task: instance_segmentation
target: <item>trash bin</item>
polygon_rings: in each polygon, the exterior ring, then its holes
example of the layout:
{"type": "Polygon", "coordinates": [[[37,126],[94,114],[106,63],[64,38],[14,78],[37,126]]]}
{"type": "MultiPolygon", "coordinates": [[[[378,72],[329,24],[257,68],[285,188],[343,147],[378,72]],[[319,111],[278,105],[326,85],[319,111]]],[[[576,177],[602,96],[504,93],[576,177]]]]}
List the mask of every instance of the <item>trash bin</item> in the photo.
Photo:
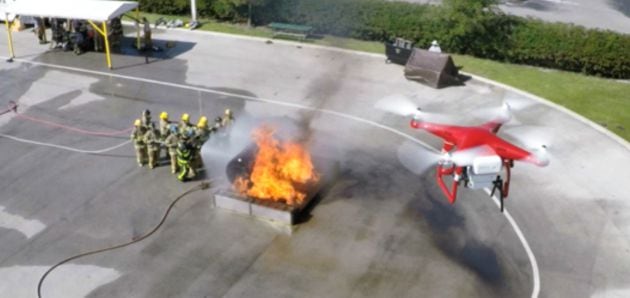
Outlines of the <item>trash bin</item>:
{"type": "Polygon", "coordinates": [[[411,41],[400,38],[396,38],[393,43],[387,42],[385,44],[385,50],[387,59],[385,63],[395,63],[401,65],[405,65],[411,54],[413,46],[411,41]]]}

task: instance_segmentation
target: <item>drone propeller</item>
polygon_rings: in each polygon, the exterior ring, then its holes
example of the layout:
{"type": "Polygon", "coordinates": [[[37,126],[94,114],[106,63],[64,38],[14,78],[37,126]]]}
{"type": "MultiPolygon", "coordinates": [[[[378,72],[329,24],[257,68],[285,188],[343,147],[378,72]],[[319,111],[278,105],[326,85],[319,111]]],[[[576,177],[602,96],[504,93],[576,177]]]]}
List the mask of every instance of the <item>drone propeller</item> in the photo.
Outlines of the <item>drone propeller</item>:
{"type": "Polygon", "coordinates": [[[417,111],[417,105],[408,97],[398,94],[388,96],[380,100],[376,103],[375,107],[384,111],[398,115],[406,117],[415,115],[417,111]]]}
{"type": "Polygon", "coordinates": [[[537,160],[536,164],[539,166],[543,167],[547,166],[550,162],[550,155],[549,151],[546,146],[542,146],[542,147],[536,149],[532,149],[531,152],[537,160]]]}
{"type": "Polygon", "coordinates": [[[439,162],[442,155],[437,152],[406,140],[398,149],[397,155],[400,162],[403,166],[416,175],[420,175],[439,162]]]}
{"type": "Polygon", "coordinates": [[[440,163],[447,164],[453,164],[457,166],[467,166],[471,165],[476,157],[493,154],[493,152],[491,148],[485,145],[452,152],[442,153],[428,149],[417,144],[409,142],[404,142],[398,149],[398,158],[402,165],[413,173],[419,175],[425,172],[427,169],[440,163]]]}
{"type": "MultiPolygon", "coordinates": [[[[412,99],[407,96],[399,94],[395,94],[384,98],[378,101],[375,105],[376,108],[387,112],[406,117],[413,117],[418,120],[435,123],[450,124],[461,122],[461,116],[423,111],[419,109],[412,99]]],[[[502,105],[498,107],[483,108],[475,110],[471,113],[473,117],[490,121],[496,121],[502,124],[512,121],[514,125],[518,123],[514,118],[513,111],[519,111],[536,103],[533,101],[521,98],[509,98],[504,100],[502,105]]]]}
{"type": "Polygon", "coordinates": [[[384,98],[380,100],[375,104],[375,108],[391,113],[406,117],[413,117],[419,120],[435,123],[450,123],[457,121],[457,117],[452,115],[422,111],[418,107],[412,100],[412,99],[404,95],[396,94],[384,98]]]}
{"type": "Polygon", "coordinates": [[[552,139],[552,136],[545,127],[540,126],[524,125],[518,126],[512,126],[502,130],[502,132],[514,140],[522,145],[527,148],[534,148],[549,147],[552,139]]]}
{"type": "Polygon", "coordinates": [[[473,116],[480,119],[492,120],[497,121],[503,124],[509,122],[515,122],[513,112],[522,110],[530,106],[535,104],[533,101],[519,98],[508,98],[504,99],[502,105],[498,107],[483,108],[472,112],[473,116]]]}
{"type": "Polygon", "coordinates": [[[509,127],[503,130],[503,133],[513,140],[529,150],[533,154],[537,161],[536,163],[541,166],[545,166],[549,164],[550,160],[550,154],[552,135],[544,127],[538,126],[515,126],[513,127],[509,127]]]}
{"type": "Polygon", "coordinates": [[[504,101],[501,106],[497,107],[482,108],[472,112],[473,117],[487,121],[495,121],[503,124],[509,122],[513,118],[512,111],[513,109],[509,103],[504,101]]]}

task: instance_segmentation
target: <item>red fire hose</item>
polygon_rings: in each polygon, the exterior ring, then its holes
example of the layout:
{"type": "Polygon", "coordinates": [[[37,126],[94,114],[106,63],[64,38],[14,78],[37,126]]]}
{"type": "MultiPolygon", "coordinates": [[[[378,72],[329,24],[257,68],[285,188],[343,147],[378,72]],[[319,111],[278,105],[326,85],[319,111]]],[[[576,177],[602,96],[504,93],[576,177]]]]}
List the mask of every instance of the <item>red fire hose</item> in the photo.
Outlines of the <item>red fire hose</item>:
{"type": "Polygon", "coordinates": [[[46,120],[41,119],[23,114],[17,112],[17,104],[10,100],[8,108],[0,112],[0,115],[13,111],[15,113],[15,117],[25,120],[42,124],[51,127],[59,128],[74,132],[88,135],[103,136],[115,136],[125,134],[130,132],[134,128],[132,127],[123,130],[113,131],[95,131],[87,130],[58,123],[46,120]]]}

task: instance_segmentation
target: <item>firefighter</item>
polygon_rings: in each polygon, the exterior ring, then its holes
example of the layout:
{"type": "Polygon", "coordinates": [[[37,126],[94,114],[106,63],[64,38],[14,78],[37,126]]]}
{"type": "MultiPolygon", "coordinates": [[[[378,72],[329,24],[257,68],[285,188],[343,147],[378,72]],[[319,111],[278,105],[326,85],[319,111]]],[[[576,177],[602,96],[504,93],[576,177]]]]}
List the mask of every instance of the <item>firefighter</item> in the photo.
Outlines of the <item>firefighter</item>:
{"type": "Polygon", "coordinates": [[[35,32],[39,41],[39,44],[45,44],[47,43],[46,30],[44,19],[40,17],[35,17],[35,32]]]}
{"type": "Polygon", "coordinates": [[[223,115],[221,124],[222,128],[223,126],[227,131],[234,121],[234,118],[232,113],[230,109],[228,108],[229,109],[225,109],[224,115],[223,115]]]}
{"type": "MultiPolygon", "coordinates": [[[[159,124],[160,136],[160,140],[163,144],[168,136],[169,136],[170,132],[170,128],[171,124],[169,120],[168,119],[168,113],[164,111],[160,114],[159,118],[160,118],[159,124]]],[[[158,157],[162,155],[158,152],[158,157]]]]}
{"type": "Polygon", "coordinates": [[[207,119],[207,117],[203,116],[199,119],[195,131],[195,137],[198,141],[200,146],[208,140],[210,136],[210,130],[208,126],[207,119]]]}
{"type": "Polygon", "coordinates": [[[52,38],[51,48],[61,48],[63,44],[64,32],[63,24],[62,23],[60,19],[56,18],[52,18],[51,20],[51,24],[52,38]]]}
{"type": "Polygon", "coordinates": [[[193,168],[191,168],[190,164],[192,157],[192,153],[187,143],[183,141],[180,141],[176,150],[177,154],[177,164],[179,168],[180,172],[177,177],[178,180],[183,181],[187,180],[189,175],[195,176],[195,172],[193,168]]]}
{"type": "Polygon", "coordinates": [[[149,21],[144,17],[143,16],[142,22],[143,20],[143,25],[144,41],[145,51],[152,51],[153,49],[153,45],[151,35],[151,29],[149,21]]]}
{"type": "Polygon", "coordinates": [[[222,121],[223,121],[221,117],[220,116],[216,118],[215,119],[214,124],[212,128],[211,127],[211,132],[213,133],[217,133],[222,127],[222,121]]]}
{"type": "Polygon", "coordinates": [[[180,135],[183,135],[188,132],[188,128],[191,128],[192,126],[190,122],[190,118],[189,114],[185,113],[181,115],[181,119],[179,125],[179,129],[180,135]]]}
{"type": "Polygon", "coordinates": [[[147,147],[149,168],[154,169],[157,165],[158,160],[160,147],[161,145],[159,139],[159,132],[155,128],[152,122],[144,135],[144,141],[147,147]]]}
{"type": "Polygon", "coordinates": [[[230,109],[228,108],[227,110],[226,108],[223,117],[221,118],[221,122],[220,126],[221,130],[219,134],[220,140],[221,138],[221,143],[226,143],[233,123],[234,122],[234,118],[232,113],[230,109]]]}
{"type": "Polygon", "coordinates": [[[159,121],[160,134],[164,140],[167,137],[170,132],[170,125],[171,123],[168,118],[168,113],[164,111],[160,113],[160,123],[159,121]]]}
{"type": "Polygon", "coordinates": [[[151,118],[151,114],[150,110],[146,109],[142,112],[142,119],[141,117],[142,123],[142,125],[145,126],[145,129],[149,129],[149,127],[152,122],[151,118]]]}
{"type": "Polygon", "coordinates": [[[142,124],[140,119],[136,119],[134,122],[134,126],[133,130],[131,134],[131,139],[134,144],[135,149],[138,164],[141,168],[146,162],[147,157],[146,144],[144,140],[144,135],[146,130],[142,124]]]}
{"type": "Polygon", "coordinates": [[[177,125],[171,123],[169,127],[170,131],[164,142],[164,143],[168,151],[170,157],[171,169],[171,173],[174,174],[177,172],[177,152],[178,144],[180,141],[178,136],[178,132],[177,125]]]}
{"type": "Polygon", "coordinates": [[[191,163],[192,168],[197,169],[202,166],[202,162],[200,152],[202,147],[205,142],[209,139],[210,131],[207,124],[207,117],[202,116],[199,120],[195,129],[194,130],[194,135],[191,141],[193,153],[192,165],[191,163]]]}

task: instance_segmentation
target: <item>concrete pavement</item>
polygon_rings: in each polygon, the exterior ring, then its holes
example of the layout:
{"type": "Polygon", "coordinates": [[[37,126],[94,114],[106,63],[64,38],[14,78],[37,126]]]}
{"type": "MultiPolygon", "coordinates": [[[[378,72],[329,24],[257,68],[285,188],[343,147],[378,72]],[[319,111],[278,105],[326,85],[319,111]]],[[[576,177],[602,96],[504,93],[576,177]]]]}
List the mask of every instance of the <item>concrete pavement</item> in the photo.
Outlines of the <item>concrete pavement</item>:
{"type": "MultiPolygon", "coordinates": [[[[145,66],[143,57],[115,55],[113,72],[106,71],[102,54],[90,53],[77,57],[70,53],[46,53],[30,33],[16,34],[16,49],[21,62],[0,64],[1,89],[0,106],[17,99],[28,115],[93,130],[124,130],[145,107],[157,114],[164,109],[175,117],[184,112],[212,117],[230,106],[242,123],[280,117],[290,118],[311,134],[312,151],[334,165],[329,188],[308,219],[290,237],[269,224],[210,208],[209,192],[200,192],[181,201],[161,231],[152,237],[128,248],[78,260],[53,272],[43,287],[44,297],[140,297],[291,297],[352,296],[529,297],[539,281],[541,297],[588,297],[627,293],[630,273],[630,225],[627,181],[630,174],[612,168],[630,164],[627,148],[569,115],[535,102],[525,110],[515,111],[518,121],[553,133],[551,166],[544,169],[517,164],[507,208],[530,245],[540,271],[540,280],[533,279],[532,263],[514,229],[483,191],[462,190],[455,206],[447,205],[430,172],[418,177],[405,169],[396,156],[397,149],[413,137],[437,148],[440,140],[408,128],[407,120],[375,109],[376,101],[393,94],[409,95],[424,109],[465,114],[480,107],[498,105],[504,97],[520,96],[474,80],[462,86],[437,91],[405,80],[400,67],[383,63],[385,58],[286,44],[179,31],[156,33],[156,39],[177,41],[178,47],[145,66]]],[[[66,257],[90,249],[123,242],[140,235],[156,224],[171,199],[194,184],[180,184],[163,166],[153,171],[136,167],[130,144],[102,154],[90,155],[0,138],[2,173],[0,207],[0,289],[14,297],[33,297],[38,276],[49,266],[66,257]],[[25,227],[44,225],[34,234],[24,233],[25,227]]],[[[0,134],[86,150],[96,150],[123,144],[128,136],[104,137],[80,135],[6,115],[0,116],[0,134]]],[[[222,168],[209,167],[206,177],[223,176],[222,168]]],[[[6,48],[4,31],[0,31],[0,48],[6,48]]]]}

